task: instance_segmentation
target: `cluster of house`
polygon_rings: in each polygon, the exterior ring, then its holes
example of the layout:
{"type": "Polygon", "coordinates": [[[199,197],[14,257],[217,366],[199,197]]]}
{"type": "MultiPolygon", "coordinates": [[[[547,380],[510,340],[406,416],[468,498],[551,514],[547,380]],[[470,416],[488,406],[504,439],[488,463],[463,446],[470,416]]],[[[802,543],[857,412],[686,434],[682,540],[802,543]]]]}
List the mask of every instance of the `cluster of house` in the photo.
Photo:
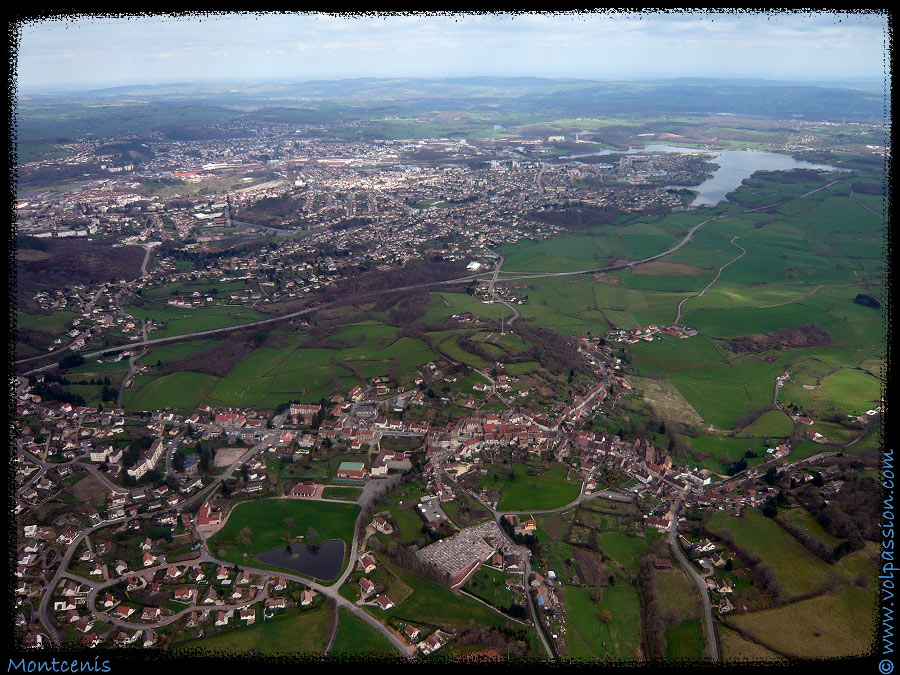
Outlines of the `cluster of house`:
{"type": "Polygon", "coordinates": [[[521,305],[525,304],[526,299],[517,294],[515,288],[527,288],[527,286],[523,286],[505,283],[501,284],[496,284],[492,290],[488,281],[482,281],[475,290],[474,296],[480,298],[484,304],[492,304],[496,301],[495,297],[507,303],[521,305]]]}
{"type": "MultiPolygon", "coordinates": [[[[731,582],[724,578],[715,576],[715,570],[725,568],[728,563],[727,559],[717,552],[718,546],[707,538],[703,538],[696,542],[690,542],[685,537],[680,536],[681,541],[685,548],[706,571],[704,574],[706,586],[709,591],[721,596],[718,603],[719,613],[726,613],[733,610],[733,606],[727,596],[734,592],[731,582]]],[[[735,576],[743,576],[743,570],[734,570],[735,576]]]]}
{"type": "MultiPolygon", "coordinates": [[[[423,150],[404,140],[399,147],[348,142],[299,139],[288,131],[258,131],[253,144],[269,155],[273,146],[302,143],[295,156],[260,163],[247,155],[236,161],[234,149],[212,142],[177,143],[140,166],[144,178],[173,177],[195,183],[219,174],[238,176],[252,185],[230,190],[227,195],[188,197],[167,204],[135,194],[132,175],[116,180],[104,178],[79,185],[77,199],[70,194],[36,193],[16,204],[19,226],[39,236],[86,236],[93,232],[122,233],[122,243],[140,243],[152,238],[175,241],[196,235],[196,227],[218,227],[226,222],[226,211],[243,210],[262,198],[294,196],[305,220],[327,225],[361,213],[374,222],[372,227],[342,229],[317,226],[307,237],[272,250],[217,261],[211,274],[257,273],[264,261],[265,269],[282,270],[293,269],[297,254],[314,255],[326,245],[352,251],[350,255],[324,268],[333,273],[367,262],[397,264],[422,255],[422,251],[465,259],[459,248],[463,236],[472,249],[516,241],[524,237],[544,238],[558,234],[560,227],[528,217],[538,205],[543,208],[549,200],[571,199],[573,190],[588,203],[613,204],[630,211],[661,201],[680,204],[680,197],[668,195],[663,189],[635,191],[625,186],[600,190],[586,187],[575,179],[600,167],[559,168],[520,158],[524,142],[531,154],[547,152],[525,140],[483,148],[479,142],[446,142],[440,147],[428,142],[423,148],[456,163],[439,167],[399,164],[399,153],[423,150]],[[490,172],[459,165],[459,159],[483,156],[487,153],[493,158],[490,172]],[[60,227],[66,219],[85,219],[90,223],[77,231],[60,227]],[[265,180],[257,174],[265,170],[278,170],[280,179],[265,180]],[[176,232],[169,231],[159,216],[163,211],[176,232]],[[428,208],[439,196],[448,208],[428,208]],[[391,224],[393,236],[385,240],[382,226],[391,224]],[[140,212],[128,213],[130,203],[141,202],[140,212]],[[188,146],[203,159],[184,154],[188,146]],[[435,247],[434,242],[444,237],[450,241],[435,247]],[[533,191],[536,171],[540,190],[533,191]],[[373,169],[361,175],[359,165],[373,169]],[[498,161],[496,153],[509,157],[498,161]]],[[[266,294],[275,300],[317,290],[333,279],[317,270],[304,276],[302,282],[278,280],[266,294]]],[[[141,284],[172,284],[180,277],[161,265],[151,271],[141,284]]],[[[226,235],[209,232],[184,248],[204,248],[209,242],[226,235]]],[[[104,164],[108,171],[130,173],[134,164],[104,164]]],[[[80,161],[90,161],[90,149],[79,150],[80,161]]],[[[40,160],[49,167],[53,160],[40,160]]]]}
{"type": "MultiPolygon", "coordinates": [[[[359,581],[360,589],[361,593],[360,604],[371,604],[376,606],[385,611],[389,610],[395,606],[393,600],[384,592],[377,592],[376,584],[366,577],[362,576],[359,581]]],[[[371,552],[367,551],[360,554],[357,559],[358,567],[365,574],[370,574],[376,570],[377,566],[377,560],[371,552]]]]}
{"type": "MultiPolygon", "coordinates": [[[[266,620],[290,605],[285,592],[289,584],[284,577],[266,578],[221,565],[208,574],[212,566],[196,564],[183,566],[171,565],[145,571],[130,573],[123,577],[123,589],[113,593],[109,590],[97,592],[95,601],[96,609],[83,614],[77,610],[87,604],[90,586],[66,578],[55,591],[52,606],[59,624],[69,624],[88,636],[97,620],[110,621],[115,625],[126,625],[117,622],[144,622],[157,625],[174,617],[177,612],[163,605],[136,604],[130,594],[136,593],[146,598],[171,600],[192,609],[184,615],[184,628],[191,628],[209,622],[218,627],[228,626],[236,615],[239,622],[250,625],[256,622],[259,609],[266,620]],[[267,595],[262,605],[255,609],[262,595],[267,595]]],[[[121,631],[111,639],[114,645],[128,645],[140,641],[142,634],[147,639],[149,629],[141,629],[131,635],[121,631]]],[[[297,605],[309,606],[318,593],[309,589],[302,589],[297,605]]],[[[156,560],[146,550],[143,564],[152,566],[156,560]]],[[[100,643],[92,639],[83,641],[93,647],[100,643]]],[[[148,539],[141,543],[142,549],[153,545],[148,539]]]]}
{"type": "Polygon", "coordinates": [[[559,598],[553,587],[553,581],[559,583],[556,578],[555,572],[548,570],[546,578],[537,572],[533,572],[529,581],[529,588],[534,597],[537,607],[549,613],[554,611],[559,607],[561,603],[559,598]]]}
{"type": "Polygon", "coordinates": [[[522,521],[516,514],[508,514],[503,516],[507,523],[512,527],[514,536],[522,536],[533,535],[537,528],[537,522],[533,517],[522,521]]]}
{"type": "MultiPolygon", "coordinates": [[[[349,440],[351,449],[360,449],[364,446],[374,445],[381,437],[393,435],[408,436],[424,436],[429,430],[428,424],[408,422],[398,419],[389,419],[382,415],[377,415],[375,408],[367,405],[361,405],[351,412],[349,406],[336,405],[331,412],[335,419],[324,420],[318,430],[319,439],[329,439],[333,441],[349,440]]],[[[412,399],[422,396],[422,392],[417,392],[412,399]]],[[[349,397],[353,398],[352,390],[349,397]]]]}
{"type": "Polygon", "coordinates": [[[459,474],[465,460],[470,459],[484,449],[509,447],[526,449],[530,452],[540,455],[551,447],[555,434],[532,420],[523,413],[516,411],[508,411],[503,413],[485,413],[473,415],[448,425],[444,428],[433,427],[425,437],[426,457],[431,458],[436,452],[449,453],[458,463],[446,466],[447,472],[459,474]]]}
{"type": "MultiPolygon", "coordinates": [[[[94,445],[106,445],[104,441],[125,433],[125,413],[122,409],[112,408],[98,412],[96,407],[80,406],[69,403],[44,402],[39,395],[33,393],[26,378],[18,377],[16,381],[17,415],[19,419],[36,418],[42,426],[34,428],[26,424],[21,429],[18,439],[24,449],[36,455],[58,456],[65,460],[73,459],[80,454],[96,450],[94,445]],[[36,442],[36,437],[44,437],[41,443],[36,442]]],[[[43,374],[33,376],[36,383],[43,382],[43,374]]]]}
{"type": "MultiPolygon", "coordinates": [[[[78,284],[67,291],[57,290],[52,293],[46,290],[41,291],[32,298],[44,312],[71,312],[75,314],[66,327],[65,336],[59,336],[48,348],[48,352],[60,349],[64,342],[73,350],[82,349],[87,342],[113,327],[126,334],[134,330],[135,323],[123,316],[115,316],[117,309],[111,299],[109,308],[102,306],[98,301],[103,295],[115,290],[121,282],[103,282],[91,290],[82,284],[78,284]]],[[[85,228],[84,235],[89,232],[85,228]]]]}
{"type": "Polygon", "coordinates": [[[696,329],[690,328],[679,323],[671,326],[661,326],[654,324],[641,328],[611,330],[606,333],[606,339],[612,342],[629,344],[633,344],[641,340],[648,341],[652,341],[655,339],[663,339],[661,334],[667,335],[681,339],[692,337],[699,333],[696,329]]]}

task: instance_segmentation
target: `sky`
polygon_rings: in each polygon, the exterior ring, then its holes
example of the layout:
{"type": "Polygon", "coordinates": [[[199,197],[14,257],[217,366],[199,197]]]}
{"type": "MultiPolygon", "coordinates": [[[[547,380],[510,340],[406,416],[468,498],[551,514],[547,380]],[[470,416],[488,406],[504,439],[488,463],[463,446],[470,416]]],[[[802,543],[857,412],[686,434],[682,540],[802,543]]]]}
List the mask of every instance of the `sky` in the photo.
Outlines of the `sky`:
{"type": "Polygon", "coordinates": [[[192,15],[176,17],[163,15],[114,18],[80,15],[21,22],[16,66],[18,92],[46,89],[85,89],[134,84],[201,82],[299,81],[369,77],[446,77],[478,75],[564,77],[612,80],[684,77],[717,77],[815,81],[884,78],[887,47],[886,14],[808,13],[603,13],[586,14],[384,15],[262,14],[192,15]]]}

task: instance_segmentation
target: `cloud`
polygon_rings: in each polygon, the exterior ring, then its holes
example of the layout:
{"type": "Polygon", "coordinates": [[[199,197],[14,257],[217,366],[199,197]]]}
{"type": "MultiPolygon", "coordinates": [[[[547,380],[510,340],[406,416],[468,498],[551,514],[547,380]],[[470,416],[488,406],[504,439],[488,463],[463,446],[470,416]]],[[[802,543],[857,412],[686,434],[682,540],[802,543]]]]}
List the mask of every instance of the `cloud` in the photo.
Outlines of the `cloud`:
{"type": "Polygon", "coordinates": [[[886,15],[827,12],[787,13],[691,11],[630,13],[601,11],[595,12],[411,15],[245,14],[49,20],[24,23],[17,57],[19,88],[64,82],[73,72],[98,78],[109,72],[110,54],[117,54],[116,76],[137,83],[161,76],[143,62],[160,63],[183,59],[177,78],[201,80],[233,71],[261,80],[300,77],[316,79],[340,77],[515,73],[524,75],[608,77],[608,64],[617,63],[616,79],[653,72],[699,76],[759,76],[769,66],[768,78],[802,79],[882,74],[886,15]],[[299,71],[298,54],[304,61],[299,71]]]}

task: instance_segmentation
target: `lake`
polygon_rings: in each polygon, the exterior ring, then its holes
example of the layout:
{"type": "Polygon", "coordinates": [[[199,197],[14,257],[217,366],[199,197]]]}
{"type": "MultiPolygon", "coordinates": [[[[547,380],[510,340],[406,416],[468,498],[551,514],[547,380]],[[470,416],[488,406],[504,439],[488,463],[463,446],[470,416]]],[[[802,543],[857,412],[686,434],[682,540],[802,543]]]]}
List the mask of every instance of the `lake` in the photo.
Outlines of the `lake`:
{"type": "Polygon", "coordinates": [[[741,185],[742,181],[757,171],[787,171],[795,169],[807,169],[831,172],[846,172],[846,170],[824,164],[817,164],[795,159],[789,155],[771,152],[750,150],[706,150],[673,146],[661,144],[650,144],[643,148],[634,148],[627,151],[606,150],[566,156],[562,159],[575,159],[582,157],[616,154],[645,154],[654,152],[705,154],[713,155],[712,161],[720,166],[710,177],[698,186],[669,185],[665,188],[690,190],[698,194],[690,206],[713,206],[724,200],[726,195],[741,185]]]}
{"type": "Polygon", "coordinates": [[[322,543],[314,554],[306,545],[301,542],[291,544],[291,553],[284,546],[259,554],[255,558],[268,564],[292,570],[319,579],[327,581],[336,578],[343,568],[345,544],[342,540],[332,539],[322,543]]]}

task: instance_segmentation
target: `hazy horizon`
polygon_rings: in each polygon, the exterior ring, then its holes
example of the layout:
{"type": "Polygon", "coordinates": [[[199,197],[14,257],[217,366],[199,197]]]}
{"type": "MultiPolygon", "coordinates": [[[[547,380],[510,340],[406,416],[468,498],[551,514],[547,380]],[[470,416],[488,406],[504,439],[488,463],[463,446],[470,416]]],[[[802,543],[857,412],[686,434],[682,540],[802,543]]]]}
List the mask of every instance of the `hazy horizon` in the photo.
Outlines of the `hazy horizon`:
{"type": "Polygon", "coordinates": [[[347,82],[371,80],[445,80],[486,78],[525,79],[545,79],[549,82],[581,81],[602,83],[619,82],[637,83],[644,82],[674,82],[686,80],[705,80],[709,81],[728,80],[736,84],[748,82],[770,83],[774,85],[801,85],[844,88],[858,87],[869,90],[881,88],[884,79],[879,77],[841,78],[826,79],[822,78],[803,80],[797,79],[731,78],[695,76],[598,78],[543,77],[531,75],[516,75],[500,76],[486,73],[468,75],[424,77],[345,77],[298,79],[294,80],[282,78],[231,80],[220,79],[149,82],[127,82],[97,86],[75,85],[39,85],[24,89],[19,86],[18,95],[48,95],[78,92],[88,93],[119,89],[138,88],[142,87],[153,88],[196,86],[261,86],[281,84],[309,84],[319,82],[347,82]]]}
{"type": "Polygon", "coordinates": [[[122,86],[189,84],[296,82],[377,78],[523,77],[606,81],[727,78],[806,83],[873,83],[886,77],[887,17],[884,13],[817,12],[804,14],[735,12],[629,13],[598,12],[579,14],[494,14],[480,15],[338,16],[315,14],[231,14],[220,16],[57,17],[20,23],[16,70],[19,93],[101,89],[122,86]]]}

